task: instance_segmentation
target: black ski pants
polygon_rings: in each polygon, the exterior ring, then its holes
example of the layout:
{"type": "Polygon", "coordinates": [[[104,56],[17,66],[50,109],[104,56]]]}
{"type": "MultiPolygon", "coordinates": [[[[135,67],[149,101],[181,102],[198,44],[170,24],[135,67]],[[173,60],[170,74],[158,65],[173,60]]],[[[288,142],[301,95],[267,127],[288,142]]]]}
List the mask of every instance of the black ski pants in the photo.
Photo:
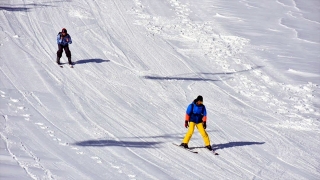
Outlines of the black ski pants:
{"type": "Polygon", "coordinates": [[[60,58],[62,57],[63,50],[64,50],[67,57],[70,58],[71,58],[71,51],[69,49],[68,45],[64,46],[59,44],[58,45],[57,57],[60,58]]]}

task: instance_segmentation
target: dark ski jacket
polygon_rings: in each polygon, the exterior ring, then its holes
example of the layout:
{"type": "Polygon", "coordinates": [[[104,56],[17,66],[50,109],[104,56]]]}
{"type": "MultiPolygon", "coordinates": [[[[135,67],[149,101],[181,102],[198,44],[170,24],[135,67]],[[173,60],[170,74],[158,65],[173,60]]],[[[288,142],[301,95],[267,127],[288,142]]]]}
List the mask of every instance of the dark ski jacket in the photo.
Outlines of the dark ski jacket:
{"type": "Polygon", "coordinates": [[[59,32],[57,36],[57,44],[64,46],[67,46],[68,44],[72,44],[72,40],[70,35],[69,34],[65,34],[67,35],[61,39],[61,32],[59,32]]]}
{"type": "Polygon", "coordinates": [[[192,102],[187,108],[186,112],[186,116],[185,120],[190,121],[188,122],[193,122],[197,124],[200,123],[205,122],[207,118],[207,114],[205,106],[202,104],[197,106],[195,102],[192,102]]]}

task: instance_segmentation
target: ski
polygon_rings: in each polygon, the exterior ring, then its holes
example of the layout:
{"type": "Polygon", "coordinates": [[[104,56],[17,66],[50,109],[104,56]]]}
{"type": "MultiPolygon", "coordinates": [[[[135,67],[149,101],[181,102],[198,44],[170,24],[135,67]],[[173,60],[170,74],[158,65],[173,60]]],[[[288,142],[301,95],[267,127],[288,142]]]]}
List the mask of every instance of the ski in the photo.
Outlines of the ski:
{"type": "Polygon", "coordinates": [[[214,151],[216,150],[211,150],[211,153],[212,151],[214,155],[218,155],[220,154],[214,151]]]}
{"type": "MultiPolygon", "coordinates": [[[[60,68],[63,68],[63,65],[59,64],[58,64],[60,68]]],[[[69,65],[70,68],[74,68],[74,66],[73,65],[69,65]]]]}
{"type": "Polygon", "coordinates": [[[63,68],[63,65],[61,63],[57,63],[57,65],[61,68],[63,68]]]}
{"type": "Polygon", "coordinates": [[[73,63],[68,63],[68,64],[70,68],[74,68],[74,63],[72,62],[73,63]]]}
{"type": "MultiPolygon", "coordinates": [[[[62,68],[63,68],[63,64],[66,64],[64,63],[56,63],[62,68]]],[[[74,65],[72,64],[68,64],[70,68],[74,68],[74,65]]]]}
{"type": "Polygon", "coordinates": [[[216,152],[214,148],[213,150],[212,146],[210,149],[206,147],[202,147],[210,151],[215,155],[219,155],[220,154],[216,152]]]}
{"type": "Polygon", "coordinates": [[[185,148],[177,144],[173,143],[173,145],[177,146],[190,152],[197,154],[198,152],[193,150],[189,148],[185,148]]]}

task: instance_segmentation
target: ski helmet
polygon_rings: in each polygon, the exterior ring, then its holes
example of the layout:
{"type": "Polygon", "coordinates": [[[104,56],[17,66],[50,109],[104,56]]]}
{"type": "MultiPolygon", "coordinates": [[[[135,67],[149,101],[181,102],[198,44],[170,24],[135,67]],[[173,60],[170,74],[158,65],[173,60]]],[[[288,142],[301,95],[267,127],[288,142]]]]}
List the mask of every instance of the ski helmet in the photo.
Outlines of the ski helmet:
{"type": "Polygon", "coordinates": [[[67,32],[66,28],[63,28],[61,32],[63,33],[67,33],[67,32]]]}

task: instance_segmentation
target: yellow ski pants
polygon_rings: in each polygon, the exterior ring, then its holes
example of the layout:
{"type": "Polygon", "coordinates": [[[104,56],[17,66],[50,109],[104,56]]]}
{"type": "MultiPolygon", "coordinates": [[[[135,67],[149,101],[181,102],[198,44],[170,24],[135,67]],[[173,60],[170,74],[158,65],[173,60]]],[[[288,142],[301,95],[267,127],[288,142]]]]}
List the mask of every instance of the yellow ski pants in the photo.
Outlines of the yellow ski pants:
{"type": "Polygon", "coordinates": [[[182,142],[183,143],[184,143],[188,144],[193,134],[195,127],[196,126],[200,134],[201,134],[204,141],[205,146],[211,145],[210,144],[210,140],[208,135],[204,128],[202,123],[195,124],[194,122],[189,122],[189,128],[182,142]]]}

